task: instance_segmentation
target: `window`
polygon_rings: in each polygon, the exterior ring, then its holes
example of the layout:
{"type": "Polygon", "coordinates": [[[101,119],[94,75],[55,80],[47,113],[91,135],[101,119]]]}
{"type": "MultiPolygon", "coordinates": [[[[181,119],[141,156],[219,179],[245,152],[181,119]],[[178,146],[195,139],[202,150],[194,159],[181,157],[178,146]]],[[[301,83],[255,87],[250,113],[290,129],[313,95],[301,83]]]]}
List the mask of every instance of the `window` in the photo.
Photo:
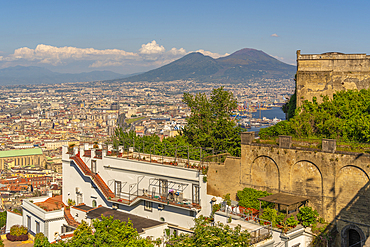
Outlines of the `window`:
{"type": "Polygon", "coordinates": [[[122,185],[121,181],[115,181],[115,183],[114,192],[116,197],[120,198],[121,191],[122,185]]]}
{"type": "Polygon", "coordinates": [[[195,213],[192,209],[191,211],[190,209],[189,214],[191,217],[195,217],[195,213]]]}
{"type": "Polygon", "coordinates": [[[192,203],[196,204],[200,204],[199,189],[199,185],[195,184],[193,184],[192,189],[192,203]]]}
{"type": "Polygon", "coordinates": [[[160,220],[161,222],[165,222],[165,221],[164,217],[161,217],[160,220]]]}
{"type": "Polygon", "coordinates": [[[91,160],[91,169],[92,173],[97,173],[96,164],[96,160],[91,160]]]}
{"type": "Polygon", "coordinates": [[[148,211],[152,211],[152,206],[153,208],[152,203],[153,202],[148,201],[144,201],[144,210],[148,211]]]}
{"type": "Polygon", "coordinates": [[[92,203],[92,207],[95,207],[93,208],[97,207],[97,203],[96,200],[93,200],[92,203]]]}
{"type": "Polygon", "coordinates": [[[27,216],[27,226],[28,230],[31,230],[31,217],[29,216],[27,216]]]}
{"type": "Polygon", "coordinates": [[[77,201],[76,199],[77,205],[78,205],[82,203],[83,203],[83,197],[82,193],[77,193],[77,201]]]}
{"type": "Polygon", "coordinates": [[[36,234],[40,232],[40,224],[37,220],[36,223],[36,234]]]}

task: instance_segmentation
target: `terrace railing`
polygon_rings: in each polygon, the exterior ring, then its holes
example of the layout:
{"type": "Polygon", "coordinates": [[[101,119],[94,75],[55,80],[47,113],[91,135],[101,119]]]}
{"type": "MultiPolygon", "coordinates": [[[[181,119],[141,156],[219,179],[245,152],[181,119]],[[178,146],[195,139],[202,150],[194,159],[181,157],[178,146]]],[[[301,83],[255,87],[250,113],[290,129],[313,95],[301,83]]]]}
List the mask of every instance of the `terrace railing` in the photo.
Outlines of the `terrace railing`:
{"type": "Polygon", "coordinates": [[[240,217],[240,220],[243,220],[251,223],[260,225],[261,227],[255,230],[249,232],[251,236],[251,244],[254,244],[262,241],[271,237],[272,235],[272,222],[257,217],[252,214],[245,214],[237,213],[233,211],[228,207],[222,207],[219,211],[223,212],[230,215],[234,215],[240,217]]]}

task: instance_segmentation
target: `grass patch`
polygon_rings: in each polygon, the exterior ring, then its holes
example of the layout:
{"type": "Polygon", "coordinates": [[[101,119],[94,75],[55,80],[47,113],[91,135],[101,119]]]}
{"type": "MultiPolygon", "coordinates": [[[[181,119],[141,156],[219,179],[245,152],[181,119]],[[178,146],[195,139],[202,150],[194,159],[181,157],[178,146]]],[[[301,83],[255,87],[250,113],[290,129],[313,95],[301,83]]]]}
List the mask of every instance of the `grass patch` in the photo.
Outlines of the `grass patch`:
{"type": "Polygon", "coordinates": [[[133,118],[127,119],[125,120],[127,124],[130,124],[134,122],[134,121],[141,120],[147,118],[146,116],[142,116],[142,117],[133,118]]]}

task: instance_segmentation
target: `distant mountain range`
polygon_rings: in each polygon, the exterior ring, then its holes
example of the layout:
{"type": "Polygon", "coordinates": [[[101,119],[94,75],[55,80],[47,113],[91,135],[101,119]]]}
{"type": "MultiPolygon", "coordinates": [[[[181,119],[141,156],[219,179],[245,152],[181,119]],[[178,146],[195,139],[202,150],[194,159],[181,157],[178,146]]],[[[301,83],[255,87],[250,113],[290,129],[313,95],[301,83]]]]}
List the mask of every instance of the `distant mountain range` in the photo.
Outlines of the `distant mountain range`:
{"type": "Polygon", "coordinates": [[[200,82],[238,83],[252,80],[269,79],[293,79],[296,71],[296,66],[286,64],[259,50],[246,48],[238,51],[228,56],[215,59],[196,52],[188,54],[181,58],[173,62],[156,69],[137,75],[121,79],[113,80],[117,82],[154,81],[192,80],[200,82]]]}
{"type": "Polygon", "coordinates": [[[124,77],[124,75],[116,73],[109,71],[96,71],[80,73],[76,74],[68,73],[63,73],[53,72],[45,68],[33,66],[26,67],[24,66],[14,66],[16,67],[11,67],[0,70],[0,85],[14,85],[37,84],[49,84],[69,82],[81,82],[116,79],[124,77]]]}
{"type": "Polygon", "coordinates": [[[22,66],[18,66],[0,69],[0,85],[50,84],[69,82],[81,82],[96,81],[117,82],[162,81],[185,80],[193,80],[199,82],[232,83],[240,83],[265,79],[292,79],[296,71],[296,66],[286,64],[259,50],[245,48],[234,53],[228,56],[215,59],[196,52],[188,54],[177,60],[161,67],[144,73],[139,73],[128,75],[124,75],[108,71],[98,71],[79,73],[78,74],[53,72],[45,68],[33,66],[26,67],[22,66]]]}

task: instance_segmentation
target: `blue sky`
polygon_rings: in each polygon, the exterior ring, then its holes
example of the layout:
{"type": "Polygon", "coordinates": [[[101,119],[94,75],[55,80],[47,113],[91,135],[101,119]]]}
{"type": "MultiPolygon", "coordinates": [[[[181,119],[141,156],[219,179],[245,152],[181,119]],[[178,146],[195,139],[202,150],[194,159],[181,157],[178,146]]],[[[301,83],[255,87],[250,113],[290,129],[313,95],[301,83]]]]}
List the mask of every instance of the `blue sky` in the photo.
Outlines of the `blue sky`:
{"type": "Polygon", "coordinates": [[[199,51],[216,58],[229,54],[243,48],[254,48],[265,52],[281,60],[291,64],[295,63],[295,53],[298,48],[304,53],[321,53],[329,51],[337,51],[347,53],[370,53],[370,18],[368,13],[370,1],[267,1],[261,0],[243,1],[117,1],[27,1],[2,1],[0,6],[0,68],[18,65],[46,67],[54,71],[67,72],[78,72],[96,70],[110,70],[124,74],[146,71],[170,62],[192,51],[199,51]]]}

